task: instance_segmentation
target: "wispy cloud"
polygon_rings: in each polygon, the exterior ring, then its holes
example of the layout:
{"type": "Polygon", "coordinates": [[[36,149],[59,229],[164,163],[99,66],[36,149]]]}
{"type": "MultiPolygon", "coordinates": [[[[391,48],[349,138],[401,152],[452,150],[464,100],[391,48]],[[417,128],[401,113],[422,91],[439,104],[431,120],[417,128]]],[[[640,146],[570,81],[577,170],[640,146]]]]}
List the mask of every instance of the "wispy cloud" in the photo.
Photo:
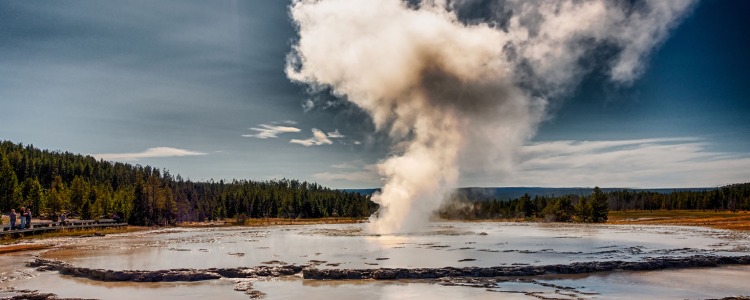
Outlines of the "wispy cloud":
{"type": "Polygon", "coordinates": [[[316,128],[312,128],[313,137],[304,140],[294,139],[290,140],[290,143],[301,144],[299,145],[310,146],[317,145],[332,144],[332,142],[327,136],[324,132],[316,128]]]}
{"type": "Polygon", "coordinates": [[[377,171],[377,164],[366,164],[360,160],[331,165],[331,167],[339,170],[334,172],[323,172],[312,174],[314,179],[324,181],[344,181],[354,183],[363,183],[370,186],[379,186],[380,178],[377,171]]]}
{"type": "Polygon", "coordinates": [[[337,128],[335,131],[326,133],[316,128],[312,128],[313,137],[302,140],[298,139],[294,139],[290,140],[290,143],[298,144],[303,145],[307,147],[311,146],[324,145],[328,144],[329,145],[333,143],[330,139],[337,139],[345,137],[344,135],[340,134],[337,128]]]}
{"type": "Polygon", "coordinates": [[[337,139],[346,137],[340,133],[339,132],[337,128],[336,130],[332,132],[328,132],[327,134],[328,138],[337,139]]]}
{"type": "MultiPolygon", "coordinates": [[[[708,187],[750,181],[750,154],[721,152],[713,150],[713,144],[703,139],[687,137],[688,138],[662,138],[623,140],[583,141],[565,140],[534,143],[522,147],[519,157],[510,173],[498,173],[473,170],[462,170],[462,176],[469,181],[463,185],[504,186],[536,186],[559,187],[581,186],[634,187],[652,188],[657,187],[708,187]]],[[[361,160],[332,164],[330,170],[313,174],[316,180],[374,187],[380,187],[383,183],[376,164],[368,164],[361,160]]]]}
{"type": "MultiPolygon", "coordinates": [[[[252,134],[245,134],[241,136],[245,137],[249,137],[263,139],[273,138],[277,138],[279,134],[284,133],[294,133],[302,131],[298,128],[289,126],[277,125],[261,124],[256,127],[249,128],[249,129],[258,133],[252,134]]],[[[284,121],[284,123],[292,125],[297,123],[288,123],[293,121],[284,121]]]]}
{"type": "Polygon", "coordinates": [[[366,166],[367,166],[364,162],[363,160],[355,160],[353,161],[340,163],[331,165],[332,168],[339,169],[361,169],[366,166]]]}
{"type": "Polygon", "coordinates": [[[96,154],[92,154],[93,157],[100,159],[111,161],[133,161],[145,158],[170,157],[192,156],[203,155],[208,155],[205,153],[170,147],[154,147],[141,152],[131,153],[118,153],[96,154]]]}
{"type": "Polygon", "coordinates": [[[509,185],[558,186],[590,186],[594,185],[628,187],[687,187],[720,185],[750,180],[750,155],[710,151],[711,144],[703,140],[694,138],[659,138],[651,139],[597,141],[557,141],[537,143],[525,146],[521,151],[521,161],[512,175],[502,184],[509,185]]]}

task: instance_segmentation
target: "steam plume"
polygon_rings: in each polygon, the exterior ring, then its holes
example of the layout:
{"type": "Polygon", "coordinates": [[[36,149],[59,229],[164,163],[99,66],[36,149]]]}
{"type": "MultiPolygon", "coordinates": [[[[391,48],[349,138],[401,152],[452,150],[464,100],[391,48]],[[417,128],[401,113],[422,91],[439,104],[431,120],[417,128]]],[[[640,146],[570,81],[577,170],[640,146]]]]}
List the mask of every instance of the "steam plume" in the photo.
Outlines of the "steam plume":
{"type": "Polygon", "coordinates": [[[642,72],[644,62],[653,48],[666,38],[668,32],[692,5],[691,1],[654,0],[634,3],[606,1],[425,1],[412,5],[398,0],[299,0],[290,5],[291,16],[298,28],[299,38],[287,60],[287,75],[290,79],[320,88],[327,87],[367,111],[378,129],[387,131],[394,141],[392,155],[379,163],[378,170],[386,178],[382,191],[372,198],[382,206],[379,215],[371,220],[370,230],[381,233],[410,231],[426,221],[431,212],[438,208],[445,195],[455,188],[462,169],[508,170],[512,167],[515,154],[532,135],[546,115],[548,104],[576,86],[591,64],[580,63],[586,58],[600,52],[612,53],[605,63],[612,81],[628,84],[642,72]],[[459,18],[461,14],[474,9],[483,10],[482,18],[459,18]]]}

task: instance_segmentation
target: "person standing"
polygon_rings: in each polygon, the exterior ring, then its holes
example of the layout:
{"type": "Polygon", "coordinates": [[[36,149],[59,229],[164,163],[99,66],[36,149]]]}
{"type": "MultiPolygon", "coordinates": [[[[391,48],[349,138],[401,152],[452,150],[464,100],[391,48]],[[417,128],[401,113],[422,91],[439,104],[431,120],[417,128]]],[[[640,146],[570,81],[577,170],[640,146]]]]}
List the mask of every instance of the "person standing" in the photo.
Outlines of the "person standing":
{"type": "Polygon", "coordinates": [[[32,213],[30,208],[26,208],[26,229],[31,228],[31,223],[32,213]]]}
{"type": "Polygon", "coordinates": [[[15,211],[15,209],[11,209],[10,216],[9,214],[10,220],[10,230],[14,230],[15,228],[15,226],[17,215],[15,211]]]}
{"type": "Polygon", "coordinates": [[[25,229],[26,225],[26,215],[27,215],[25,207],[21,207],[20,211],[19,211],[20,225],[19,229],[25,229]]]}

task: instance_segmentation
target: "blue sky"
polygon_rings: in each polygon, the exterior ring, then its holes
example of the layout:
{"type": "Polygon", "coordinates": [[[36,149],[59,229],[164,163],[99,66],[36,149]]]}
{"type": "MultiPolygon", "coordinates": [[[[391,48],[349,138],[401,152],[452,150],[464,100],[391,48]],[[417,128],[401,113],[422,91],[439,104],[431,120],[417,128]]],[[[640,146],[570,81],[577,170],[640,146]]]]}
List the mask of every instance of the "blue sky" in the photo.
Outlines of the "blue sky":
{"type": "MultiPolygon", "coordinates": [[[[160,167],[194,180],[298,178],[338,188],[378,187],[382,183],[374,165],[391,153],[388,134],[376,130],[368,114],[343,98],[290,81],[284,71],[287,56],[298,35],[288,13],[288,1],[222,1],[209,4],[199,1],[1,1],[0,12],[0,139],[52,149],[95,155],[107,159],[160,167]]],[[[561,97],[508,172],[462,172],[460,186],[584,186],[677,187],[711,186],[750,181],[750,66],[750,42],[745,35],[750,22],[744,14],[750,7],[745,1],[701,1],[652,53],[645,65],[645,72],[630,85],[608,82],[605,70],[596,69],[586,74],[577,89],[561,97]]]]}

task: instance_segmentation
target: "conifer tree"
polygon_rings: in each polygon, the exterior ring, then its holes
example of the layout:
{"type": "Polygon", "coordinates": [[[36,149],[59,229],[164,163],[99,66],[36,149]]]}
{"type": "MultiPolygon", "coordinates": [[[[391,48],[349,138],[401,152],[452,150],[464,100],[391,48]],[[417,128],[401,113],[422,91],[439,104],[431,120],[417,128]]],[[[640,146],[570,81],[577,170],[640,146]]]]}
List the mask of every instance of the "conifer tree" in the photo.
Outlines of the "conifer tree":
{"type": "Polygon", "coordinates": [[[18,186],[18,182],[17,177],[7,157],[0,152],[0,209],[4,212],[8,211],[12,208],[14,208],[20,204],[20,190],[18,186]]]}
{"type": "Polygon", "coordinates": [[[599,187],[595,187],[591,196],[591,222],[606,222],[608,218],[609,207],[608,204],[608,198],[606,194],[602,192],[599,187]]]}
{"type": "Polygon", "coordinates": [[[587,197],[583,196],[581,196],[578,202],[575,207],[576,215],[576,216],[580,222],[591,222],[592,212],[591,206],[588,202],[587,197]]]}

